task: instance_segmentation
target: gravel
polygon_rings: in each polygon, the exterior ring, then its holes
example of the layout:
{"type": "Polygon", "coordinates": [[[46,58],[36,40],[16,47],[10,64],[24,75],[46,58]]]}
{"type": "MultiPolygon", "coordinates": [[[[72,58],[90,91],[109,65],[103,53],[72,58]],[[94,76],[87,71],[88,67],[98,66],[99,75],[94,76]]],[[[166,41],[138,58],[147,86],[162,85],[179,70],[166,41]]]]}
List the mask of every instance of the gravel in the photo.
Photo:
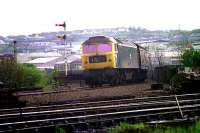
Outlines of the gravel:
{"type": "MultiPolygon", "coordinates": [[[[157,96],[162,95],[165,93],[161,90],[150,90],[151,84],[146,82],[144,83],[139,83],[135,84],[118,86],[112,87],[97,88],[86,90],[69,91],[65,92],[58,93],[54,93],[39,95],[33,95],[23,96],[19,96],[19,100],[24,101],[26,101],[27,105],[27,106],[42,105],[46,104],[53,103],[61,102],[79,100],[77,101],[82,101],[86,99],[97,99],[121,97],[138,97],[157,96]]],[[[69,88],[64,88],[67,89],[69,88]]]]}

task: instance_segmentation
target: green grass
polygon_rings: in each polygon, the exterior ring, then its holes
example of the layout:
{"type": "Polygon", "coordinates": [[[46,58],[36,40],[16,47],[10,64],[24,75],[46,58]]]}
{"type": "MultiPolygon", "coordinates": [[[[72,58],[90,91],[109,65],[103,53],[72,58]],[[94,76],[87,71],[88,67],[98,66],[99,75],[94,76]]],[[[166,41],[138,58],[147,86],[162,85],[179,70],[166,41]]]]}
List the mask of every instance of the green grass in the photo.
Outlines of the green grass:
{"type": "Polygon", "coordinates": [[[124,133],[122,132],[128,133],[133,132],[138,130],[142,130],[146,127],[145,126],[143,123],[137,124],[133,124],[123,123],[119,123],[121,124],[115,127],[115,128],[108,132],[109,133],[124,133]]]}
{"type": "Polygon", "coordinates": [[[66,133],[66,131],[62,128],[58,126],[56,126],[55,129],[55,133],[66,133]]]}
{"type": "Polygon", "coordinates": [[[182,126],[178,125],[170,126],[157,125],[153,127],[151,127],[147,125],[141,123],[139,124],[135,124],[121,123],[117,126],[109,131],[107,132],[110,133],[200,133],[200,120],[198,121],[197,121],[192,124],[185,126],[187,125],[182,126]]]}

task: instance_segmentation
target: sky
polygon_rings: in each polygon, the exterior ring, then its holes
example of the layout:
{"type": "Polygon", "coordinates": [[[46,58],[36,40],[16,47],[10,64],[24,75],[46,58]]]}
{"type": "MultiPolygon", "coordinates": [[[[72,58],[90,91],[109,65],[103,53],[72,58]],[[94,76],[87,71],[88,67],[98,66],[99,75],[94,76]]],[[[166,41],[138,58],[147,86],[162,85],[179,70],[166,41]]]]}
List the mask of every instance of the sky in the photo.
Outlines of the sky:
{"type": "Polygon", "coordinates": [[[56,27],[55,24],[60,23],[66,21],[67,26],[67,30],[71,31],[72,30],[87,29],[102,28],[125,27],[133,26],[137,27],[146,28],[150,30],[165,30],[178,29],[180,24],[181,30],[191,30],[196,28],[200,28],[200,7],[199,9],[200,1],[198,0],[0,0],[0,35],[6,36],[9,35],[26,35],[34,33],[47,32],[61,31],[63,29],[60,27],[56,27]]]}

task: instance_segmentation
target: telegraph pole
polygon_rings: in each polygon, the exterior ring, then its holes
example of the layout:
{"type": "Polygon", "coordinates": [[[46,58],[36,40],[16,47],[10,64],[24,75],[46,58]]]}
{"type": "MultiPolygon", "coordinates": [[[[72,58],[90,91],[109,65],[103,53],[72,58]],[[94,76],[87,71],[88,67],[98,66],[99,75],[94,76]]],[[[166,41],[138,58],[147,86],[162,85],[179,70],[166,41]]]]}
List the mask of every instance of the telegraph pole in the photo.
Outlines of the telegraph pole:
{"type": "Polygon", "coordinates": [[[65,51],[65,58],[64,56],[65,60],[65,73],[67,77],[68,72],[67,74],[68,69],[67,56],[67,36],[66,25],[65,20],[63,24],[64,30],[64,45],[65,49],[64,47],[65,51]]]}
{"type": "Polygon", "coordinates": [[[16,45],[17,41],[15,39],[13,42],[13,52],[14,56],[14,60],[17,64],[17,49],[16,45]]]}
{"type": "Polygon", "coordinates": [[[181,31],[181,24],[178,25],[178,30],[181,31]]]}
{"type": "Polygon", "coordinates": [[[67,75],[68,66],[67,61],[67,51],[66,53],[67,49],[67,34],[66,27],[66,23],[65,20],[63,24],[56,24],[56,26],[60,26],[64,28],[64,35],[59,36],[57,37],[64,40],[64,53],[65,67],[65,74],[67,75]]]}

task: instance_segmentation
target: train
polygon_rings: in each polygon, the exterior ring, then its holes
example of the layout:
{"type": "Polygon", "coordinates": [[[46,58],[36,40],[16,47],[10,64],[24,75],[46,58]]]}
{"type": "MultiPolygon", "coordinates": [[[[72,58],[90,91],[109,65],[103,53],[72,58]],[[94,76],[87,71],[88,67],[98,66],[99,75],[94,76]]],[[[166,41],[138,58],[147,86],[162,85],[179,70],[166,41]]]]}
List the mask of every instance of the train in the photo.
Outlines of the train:
{"type": "Polygon", "coordinates": [[[81,44],[81,59],[83,71],[84,78],[87,84],[92,87],[104,84],[108,84],[113,85],[121,84],[127,82],[134,82],[143,81],[146,79],[147,75],[149,61],[148,58],[148,53],[146,49],[134,43],[130,43],[127,41],[123,41],[117,38],[104,36],[93,36],[88,39],[81,44]]]}

